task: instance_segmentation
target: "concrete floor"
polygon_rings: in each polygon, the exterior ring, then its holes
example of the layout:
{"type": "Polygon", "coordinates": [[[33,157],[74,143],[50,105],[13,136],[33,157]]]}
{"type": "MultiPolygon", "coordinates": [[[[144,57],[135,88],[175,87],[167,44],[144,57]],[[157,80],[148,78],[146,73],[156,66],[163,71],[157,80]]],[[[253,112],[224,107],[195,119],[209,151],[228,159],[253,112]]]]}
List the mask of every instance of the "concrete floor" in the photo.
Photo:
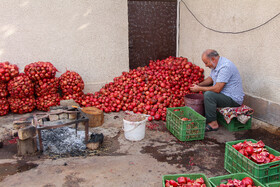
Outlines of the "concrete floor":
{"type": "MultiPolygon", "coordinates": [[[[24,158],[16,156],[16,148],[15,144],[7,145],[0,149],[0,186],[7,187],[14,186],[33,187],[77,187],[81,186],[92,187],[106,186],[149,187],[158,187],[162,186],[162,176],[167,174],[194,173],[204,173],[207,177],[211,177],[228,174],[224,167],[224,162],[225,142],[241,139],[248,139],[263,140],[265,144],[279,151],[280,130],[257,120],[253,119],[252,124],[252,129],[250,130],[233,133],[228,131],[222,126],[217,132],[209,132],[205,134],[205,139],[200,141],[182,142],[178,141],[173,135],[166,130],[165,123],[161,121],[156,123],[157,129],[150,129],[146,128],[146,135],[143,140],[136,142],[132,142],[125,139],[122,129],[124,112],[114,113],[105,114],[105,123],[100,127],[89,130],[97,133],[102,132],[106,137],[101,149],[94,156],[72,157],[67,158],[51,159],[45,156],[39,155],[24,158]]],[[[0,118],[0,133],[2,136],[8,133],[12,128],[12,122],[31,114],[19,115],[10,114],[0,118]]],[[[147,126],[156,125],[148,123],[148,121],[147,126]]]]}

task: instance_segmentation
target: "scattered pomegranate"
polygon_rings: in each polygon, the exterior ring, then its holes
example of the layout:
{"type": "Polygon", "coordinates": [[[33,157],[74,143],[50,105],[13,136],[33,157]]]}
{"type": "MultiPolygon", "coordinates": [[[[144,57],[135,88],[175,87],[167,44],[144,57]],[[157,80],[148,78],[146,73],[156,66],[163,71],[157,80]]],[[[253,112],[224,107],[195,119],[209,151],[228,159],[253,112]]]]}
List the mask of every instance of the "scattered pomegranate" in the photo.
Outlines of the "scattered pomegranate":
{"type": "Polygon", "coordinates": [[[3,97],[0,97],[0,116],[2,116],[8,114],[9,110],[9,104],[7,98],[3,97]]]}
{"type": "Polygon", "coordinates": [[[21,98],[28,97],[34,95],[34,83],[30,80],[28,76],[23,73],[21,73],[8,82],[8,90],[11,96],[21,98]]]}
{"type": "Polygon", "coordinates": [[[33,81],[38,81],[44,79],[54,78],[56,74],[57,70],[53,65],[52,63],[48,62],[44,62],[38,61],[40,62],[35,62],[25,66],[24,71],[29,78],[33,81]]]}
{"type": "Polygon", "coordinates": [[[11,80],[13,78],[19,74],[19,70],[17,66],[15,65],[13,65],[8,62],[1,62],[0,65],[0,83],[1,81],[3,82],[7,82],[11,80]]]}
{"type": "Polygon", "coordinates": [[[191,121],[191,119],[184,117],[182,118],[181,119],[181,120],[186,121],[191,121]]]}
{"type": "Polygon", "coordinates": [[[10,110],[14,113],[22,114],[25,113],[32,112],[34,110],[35,106],[35,98],[32,94],[32,96],[22,98],[14,97],[12,96],[8,98],[8,101],[10,106],[10,110]]]}

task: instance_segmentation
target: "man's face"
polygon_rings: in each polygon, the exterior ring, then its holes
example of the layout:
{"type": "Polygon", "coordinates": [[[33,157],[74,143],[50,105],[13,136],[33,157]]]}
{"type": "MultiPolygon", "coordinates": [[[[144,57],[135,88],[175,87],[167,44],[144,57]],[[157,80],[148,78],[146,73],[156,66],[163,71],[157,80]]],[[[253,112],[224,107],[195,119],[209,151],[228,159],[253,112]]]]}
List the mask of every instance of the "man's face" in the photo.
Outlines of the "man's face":
{"type": "Polygon", "coordinates": [[[202,60],[204,62],[205,66],[211,69],[214,69],[215,67],[215,63],[210,59],[206,57],[203,57],[202,60]]]}

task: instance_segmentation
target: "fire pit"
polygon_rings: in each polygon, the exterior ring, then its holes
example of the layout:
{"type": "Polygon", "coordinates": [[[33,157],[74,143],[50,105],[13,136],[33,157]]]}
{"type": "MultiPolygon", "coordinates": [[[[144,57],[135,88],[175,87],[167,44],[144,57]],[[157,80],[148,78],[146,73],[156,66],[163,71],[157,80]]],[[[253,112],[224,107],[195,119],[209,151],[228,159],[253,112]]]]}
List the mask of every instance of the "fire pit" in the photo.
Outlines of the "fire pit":
{"type": "Polygon", "coordinates": [[[48,130],[52,129],[59,128],[75,124],[76,134],[77,136],[77,128],[80,123],[84,123],[85,129],[85,145],[88,141],[88,134],[89,120],[85,114],[79,109],[73,108],[74,109],[66,110],[60,109],[56,110],[52,110],[52,111],[46,114],[47,113],[38,113],[33,116],[33,122],[37,130],[39,142],[39,146],[41,153],[43,150],[42,136],[41,131],[44,130],[48,130]]]}

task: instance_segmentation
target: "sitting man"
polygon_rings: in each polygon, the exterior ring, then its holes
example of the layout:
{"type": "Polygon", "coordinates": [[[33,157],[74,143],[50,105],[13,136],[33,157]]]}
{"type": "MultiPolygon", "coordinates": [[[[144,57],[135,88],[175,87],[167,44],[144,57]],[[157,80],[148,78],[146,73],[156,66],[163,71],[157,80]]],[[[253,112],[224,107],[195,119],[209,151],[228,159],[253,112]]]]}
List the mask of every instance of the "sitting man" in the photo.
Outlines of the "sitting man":
{"type": "Polygon", "coordinates": [[[204,91],[204,102],[206,122],[206,132],[211,131],[216,131],[219,127],[216,114],[217,107],[239,107],[243,102],[244,94],[242,86],[242,82],[241,77],[237,68],[231,61],[224,57],[220,57],[216,50],[209,49],[202,53],[202,60],[205,64],[205,66],[211,69],[210,76],[200,83],[189,88],[193,92],[204,91]]]}

